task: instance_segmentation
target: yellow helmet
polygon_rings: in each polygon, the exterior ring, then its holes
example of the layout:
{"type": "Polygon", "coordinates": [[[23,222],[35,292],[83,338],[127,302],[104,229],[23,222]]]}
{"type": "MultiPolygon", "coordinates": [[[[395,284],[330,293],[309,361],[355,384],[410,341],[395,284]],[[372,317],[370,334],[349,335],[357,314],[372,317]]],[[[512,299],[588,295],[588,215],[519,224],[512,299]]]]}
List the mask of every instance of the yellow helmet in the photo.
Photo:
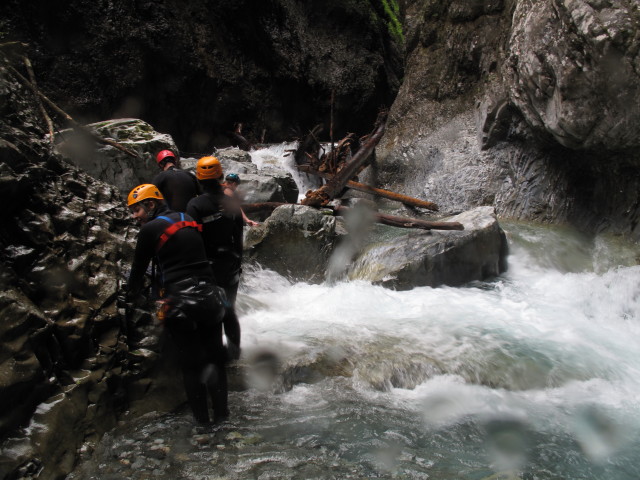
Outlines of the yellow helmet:
{"type": "Polygon", "coordinates": [[[147,199],[151,199],[164,200],[164,199],[158,188],[152,184],[143,184],[134,188],[128,195],[127,204],[129,207],[137,203],[147,199]]]}
{"type": "Polygon", "coordinates": [[[203,157],[197,162],[196,169],[196,177],[200,180],[219,179],[223,174],[222,167],[219,161],[216,157],[210,156],[203,157]]]}

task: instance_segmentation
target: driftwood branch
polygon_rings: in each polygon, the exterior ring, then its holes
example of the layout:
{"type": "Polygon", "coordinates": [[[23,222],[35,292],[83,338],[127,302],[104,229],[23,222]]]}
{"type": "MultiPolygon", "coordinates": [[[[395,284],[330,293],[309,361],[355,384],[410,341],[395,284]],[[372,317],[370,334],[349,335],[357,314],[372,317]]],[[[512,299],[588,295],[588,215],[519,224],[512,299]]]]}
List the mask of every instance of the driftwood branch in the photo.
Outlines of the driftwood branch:
{"type": "Polygon", "coordinates": [[[325,205],[343,190],[349,180],[356,175],[360,168],[366,164],[385,131],[387,112],[381,112],[378,117],[374,133],[369,136],[349,162],[326,184],[319,189],[312,192],[307,193],[306,197],[302,200],[302,204],[317,207],[325,205]]]}
{"type": "MultiPolygon", "coordinates": [[[[401,228],[414,228],[426,230],[464,230],[464,226],[458,222],[453,222],[431,221],[423,220],[407,217],[396,216],[376,212],[374,213],[377,223],[378,223],[401,228]]],[[[346,207],[339,206],[334,208],[334,212],[340,215],[346,214],[350,209],[346,207]]]]}
{"type": "Polygon", "coordinates": [[[333,151],[334,145],[334,139],[333,135],[334,127],[334,113],[335,93],[335,89],[332,89],[331,93],[330,106],[330,132],[331,151],[333,151]]]}
{"type": "MultiPolygon", "coordinates": [[[[395,227],[404,228],[413,228],[427,230],[464,230],[463,225],[458,222],[429,221],[407,217],[395,216],[376,212],[374,213],[377,224],[379,223],[395,227]]],[[[285,205],[291,205],[293,204],[278,202],[265,202],[263,203],[243,204],[242,208],[247,213],[251,213],[259,211],[269,210],[273,211],[277,207],[285,205]]],[[[336,215],[345,215],[350,209],[346,207],[339,206],[331,208],[336,215]]]]}
{"type": "MultiPolygon", "coordinates": [[[[53,151],[55,147],[54,128],[53,123],[46,110],[42,102],[42,100],[38,95],[37,97],[38,105],[41,113],[47,125],[48,130],[49,134],[51,147],[51,151],[53,151]]],[[[32,65],[30,61],[27,57],[23,57],[23,61],[28,72],[30,80],[34,87],[37,88],[37,84],[34,71],[32,65]]]]}
{"type": "MultiPolygon", "coordinates": [[[[423,208],[434,211],[438,211],[439,209],[438,205],[432,202],[422,200],[412,197],[390,191],[373,187],[350,180],[346,185],[348,188],[370,194],[396,201],[404,204],[410,206],[423,208]]],[[[315,175],[330,180],[334,175],[316,171],[307,166],[303,165],[304,166],[296,166],[299,171],[315,175]]]]}
{"type": "Polygon", "coordinates": [[[42,93],[39,89],[23,76],[14,68],[12,66],[8,66],[14,75],[38,97],[57,113],[67,120],[74,128],[86,134],[87,134],[100,143],[108,145],[122,151],[128,155],[137,158],[141,157],[135,152],[112,140],[101,137],[91,129],[85,126],[80,124],[42,93]]]}

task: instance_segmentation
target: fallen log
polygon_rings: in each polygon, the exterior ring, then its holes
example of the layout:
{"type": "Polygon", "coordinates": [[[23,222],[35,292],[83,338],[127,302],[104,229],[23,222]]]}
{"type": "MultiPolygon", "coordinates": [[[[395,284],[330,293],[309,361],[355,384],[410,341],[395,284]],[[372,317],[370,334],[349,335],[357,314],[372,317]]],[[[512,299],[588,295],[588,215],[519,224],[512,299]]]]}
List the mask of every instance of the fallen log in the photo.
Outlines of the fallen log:
{"type": "MultiPolygon", "coordinates": [[[[401,228],[414,228],[426,230],[464,230],[464,227],[461,223],[457,222],[430,221],[406,217],[397,216],[374,212],[376,222],[390,226],[401,228]]],[[[334,212],[340,215],[346,214],[350,209],[346,207],[339,206],[334,208],[334,212]]]]}
{"type": "Polygon", "coordinates": [[[323,127],[320,123],[312,128],[303,138],[301,134],[298,135],[299,146],[293,152],[294,160],[297,165],[315,164],[321,147],[321,145],[317,137],[322,132],[323,127]]]}
{"type": "MultiPolygon", "coordinates": [[[[438,205],[432,202],[422,200],[412,197],[382,189],[375,188],[355,181],[349,180],[346,185],[348,188],[370,194],[389,199],[394,200],[409,206],[424,208],[434,211],[438,211],[439,209],[438,205]]],[[[330,180],[334,175],[316,171],[305,165],[297,166],[299,171],[318,176],[330,180]]]]}
{"type": "MultiPolygon", "coordinates": [[[[390,226],[401,228],[414,228],[426,230],[464,230],[464,226],[458,222],[429,221],[407,217],[397,216],[374,212],[376,222],[390,226]]],[[[288,205],[296,205],[282,202],[263,202],[265,203],[243,204],[242,207],[246,213],[268,210],[273,210],[279,206],[288,205]]],[[[331,208],[335,215],[345,215],[350,209],[346,207],[339,206],[331,208]]]]}
{"type": "Polygon", "coordinates": [[[369,136],[352,158],[330,181],[319,189],[308,193],[301,203],[305,205],[316,207],[324,206],[344,189],[348,181],[356,175],[360,168],[366,164],[385,131],[387,111],[380,113],[376,122],[376,127],[374,133],[369,136]]]}

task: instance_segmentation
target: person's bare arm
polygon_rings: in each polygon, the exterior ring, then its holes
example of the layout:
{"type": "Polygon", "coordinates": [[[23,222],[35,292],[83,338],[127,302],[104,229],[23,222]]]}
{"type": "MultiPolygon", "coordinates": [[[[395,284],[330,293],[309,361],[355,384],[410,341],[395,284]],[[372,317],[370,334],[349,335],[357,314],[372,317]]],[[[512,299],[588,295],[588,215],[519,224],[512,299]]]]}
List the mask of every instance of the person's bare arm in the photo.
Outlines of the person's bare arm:
{"type": "MultiPolygon", "coordinates": [[[[248,218],[240,206],[241,215],[245,224],[245,225],[254,226],[258,225],[258,222],[256,222],[248,218]]],[[[237,200],[232,189],[228,188],[224,188],[224,194],[233,198],[237,200]]]]}

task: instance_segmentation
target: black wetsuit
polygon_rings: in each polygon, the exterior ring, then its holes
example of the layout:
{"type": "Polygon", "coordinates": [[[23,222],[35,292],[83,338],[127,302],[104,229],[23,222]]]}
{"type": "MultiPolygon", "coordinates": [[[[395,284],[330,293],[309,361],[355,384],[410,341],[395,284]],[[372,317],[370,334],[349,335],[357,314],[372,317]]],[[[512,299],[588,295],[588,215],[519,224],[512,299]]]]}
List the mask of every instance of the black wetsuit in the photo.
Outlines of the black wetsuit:
{"type": "Polygon", "coordinates": [[[243,243],[243,220],[239,205],[231,198],[223,193],[221,188],[208,188],[205,193],[191,200],[187,207],[186,213],[201,224],[203,229],[202,233],[204,240],[207,257],[210,261],[217,284],[224,289],[231,306],[235,304],[241,270],[243,243]]]}
{"type": "Polygon", "coordinates": [[[152,257],[156,257],[162,278],[162,285],[165,290],[166,307],[164,324],[176,346],[183,373],[185,392],[197,422],[208,422],[207,389],[212,397],[215,421],[228,416],[226,362],[226,351],[222,342],[222,319],[225,314],[224,299],[214,281],[211,269],[206,256],[202,237],[196,228],[186,227],[178,230],[157,250],[161,237],[173,222],[193,220],[186,215],[171,211],[163,204],[148,222],[141,227],[138,237],[133,264],[128,284],[129,295],[136,295],[141,291],[146,270],[152,257]]]}
{"type": "Polygon", "coordinates": [[[197,180],[194,175],[186,171],[178,169],[175,166],[170,168],[157,174],[153,179],[152,184],[156,185],[162,194],[170,209],[177,212],[185,212],[188,202],[199,193],[199,185],[197,180]]]}

